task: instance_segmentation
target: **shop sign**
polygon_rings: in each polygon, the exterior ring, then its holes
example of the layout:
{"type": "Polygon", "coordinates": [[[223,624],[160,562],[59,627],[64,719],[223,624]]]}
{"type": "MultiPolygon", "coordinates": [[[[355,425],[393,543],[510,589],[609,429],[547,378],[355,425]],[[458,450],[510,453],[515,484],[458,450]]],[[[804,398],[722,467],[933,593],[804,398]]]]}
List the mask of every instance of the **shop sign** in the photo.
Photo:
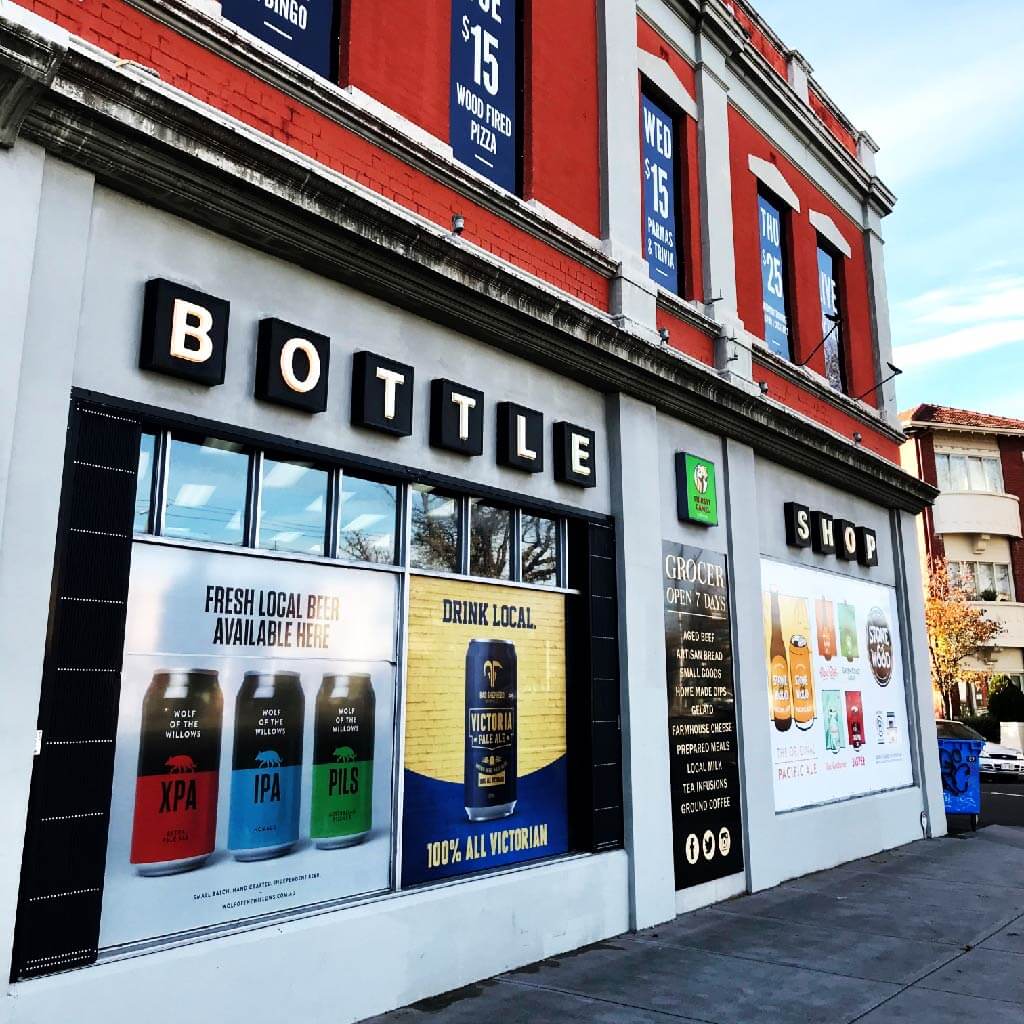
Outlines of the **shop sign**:
{"type": "Polygon", "coordinates": [[[770,350],[786,359],[791,358],[788,321],[786,303],[782,217],[780,209],[762,195],[758,196],[758,211],[763,294],[763,310],[765,325],[764,339],[770,350]]]}
{"type": "Polygon", "coordinates": [[[717,507],[717,493],[715,464],[711,461],[688,453],[678,452],[675,457],[677,505],[677,515],[680,520],[713,527],[718,524],[717,507]]]}
{"type": "Polygon", "coordinates": [[[646,95],[641,95],[642,147],[644,186],[644,246],[650,274],[655,281],[672,292],[678,291],[676,192],[676,154],[675,127],[672,118],[646,95]]]}
{"type": "MultiPolygon", "coordinates": [[[[153,279],[146,284],[139,367],[209,387],[224,383],[230,307],[227,301],[163,279],[153,279]]],[[[255,398],[314,414],[326,411],[328,403],[329,337],[270,317],[259,323],[254,392],[255,398]]],[[[354,352],[351,385],[351,424],[399,437],[412,435],[413,427],[415,370],[413,366],[369,351],[354,352]]],[[[431,382],[429,444],[472,457],[483,453],[485,392],[457,382],[439,377],[431,382]]],[[[544,471],[544,413],[509,402],[498,402],[496,412],[496,461],[500,465],[533,474],[544,471]]],[[[554,476],[557,481],[587,488],[596,486],[595,431],[559,420],[553,428],[554,476]]]]}
{"type": "Polygon", "coordinates": [[[878,549],[876,532],[870,528],[859,526],[847,519],[835,518],[824,511],[813,511],[807,506],[794,502],[787,502],[784,507],[784,513],[787,544],[795,548],[811,548],[815,553],[834,556],[843,561],[849,562],[856,561],[864,567],[875,567],[878,563],[878,549]]]}
{"type": "Polygon", "coordinates": [[[567,765],[566,751],[565,596],[558,594],[415,575],[410,582],[407,669],[402,862],[402,885],[412,885],[568,852],[567,765]]]}
{"type": "Polygon", "coordinates": [[[104,949],[383,889],[389,886],[392,807],[392,765],[397,585],[391,574],[135,542],[132,557],[100,940],[104,949]]]}
{"type": "Polygon", "coordinates": [[[519,83],[517,0],[452,0],[450,123],[450,140],[455,158],[510,192],[515,192],[517,183],[517,99],[519,83]]]}
{"type": "Polygon", "coordinates": [[[336,4],[331,0],[222,0],[222,13],[224,17],[264,42],[319,75],[333,80],[336,56],[338,49],[338,32],[336,20],[336,4]]]}
{"type": "Polygon", "coordinates": [[[743,871],[743,859],[737,734],[730,619],[730,596],[726,555],[665,541],[663,545],[663,582],[673,840],[676,890],[684,889],[743,871]]]}
{"type": "Polygon", "coordinates": [[[912,783],[909,728],[902,668],[900,633],[894,588],[814,569],[762,559],[764,646],[767,669],[775,808],[779,812],[906,786],[912,783]]]}

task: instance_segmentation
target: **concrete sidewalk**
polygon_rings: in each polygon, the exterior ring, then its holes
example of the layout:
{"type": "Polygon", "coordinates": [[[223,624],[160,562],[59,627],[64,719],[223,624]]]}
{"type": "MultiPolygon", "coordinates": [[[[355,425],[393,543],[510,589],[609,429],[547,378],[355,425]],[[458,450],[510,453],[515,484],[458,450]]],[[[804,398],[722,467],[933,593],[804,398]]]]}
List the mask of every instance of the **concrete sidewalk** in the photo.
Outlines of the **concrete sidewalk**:
{"type": "Polygon", "coordinates": [[[591,946],[374,1019],[377,1024],[540,1024],[547,1022],[592,1022],[596,1024],[668,1024],[691,1021],[719,1024],[825,1024],[913,1022],[924,1024],[1022,1024],[1024,1020],[1024,830],[995,825],[977,833],[917,843],[690,914],[654,929],[591,946]]]}

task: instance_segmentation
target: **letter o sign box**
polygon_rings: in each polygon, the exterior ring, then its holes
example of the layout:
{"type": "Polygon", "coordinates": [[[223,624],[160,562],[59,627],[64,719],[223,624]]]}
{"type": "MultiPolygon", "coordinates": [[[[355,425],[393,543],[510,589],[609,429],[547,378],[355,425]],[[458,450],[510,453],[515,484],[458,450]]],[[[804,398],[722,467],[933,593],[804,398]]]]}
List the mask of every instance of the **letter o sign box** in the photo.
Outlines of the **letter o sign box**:
{"type": "Polygon", "coordinates": [[[255,398],[313,413],[323,412],[327,409],[330,342],[328,337],[296,326],[279,319],[270,318],[260,321],[257,343],[255,398]]]}

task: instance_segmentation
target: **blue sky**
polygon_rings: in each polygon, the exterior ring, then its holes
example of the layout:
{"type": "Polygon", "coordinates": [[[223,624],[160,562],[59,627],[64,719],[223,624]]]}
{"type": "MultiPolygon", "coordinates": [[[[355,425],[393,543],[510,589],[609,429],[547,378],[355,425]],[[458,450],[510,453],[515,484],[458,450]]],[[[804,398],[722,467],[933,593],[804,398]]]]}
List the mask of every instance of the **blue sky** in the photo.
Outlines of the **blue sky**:
{"type": "Polygon", "coordinates": [[[896,365],[905,370],[897,382],[900,409],[926,401],[1024,418],[1024,0],[988,0],[984,3],[943,0],[753,0],[756,7],[789,47],[799,50],[815,69],[814,77],[859,129],[867,130],[880,146],[878,173],[898,196],[897,208],[884,222],[887,276],[896,365]]]}

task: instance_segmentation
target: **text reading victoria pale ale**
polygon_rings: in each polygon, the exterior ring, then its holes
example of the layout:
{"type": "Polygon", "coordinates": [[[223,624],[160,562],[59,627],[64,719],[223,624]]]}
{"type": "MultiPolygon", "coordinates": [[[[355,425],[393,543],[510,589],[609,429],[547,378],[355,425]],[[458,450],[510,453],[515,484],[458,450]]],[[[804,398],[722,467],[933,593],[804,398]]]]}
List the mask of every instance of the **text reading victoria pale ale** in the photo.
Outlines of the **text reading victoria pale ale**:
{"type": "Polygon", "coordinates": [[[328,849],[353,845],[365,839],[372,825],[373,773],[375,714],[375,695],[369,674],[334,675],[324,675],[316,700],[315,713],[310,834],[318,848],[328,849]]]}
{"type": "Polygon", "coordinates": [[[200,866],[214,850],[215,845],[223,703],[217,672],[212,670],[157,671],[147,689],[143,701],[131,853],[130,860],[141,875],[160,875],[186,871],[200,866]]]}
{"type": "Polygon", "coordinates": [[[517,660],[514,644],[503,640],[471,640],[466,654],[466,717],[464,782],[465,810],[470,821],[485,821],[512,815],[517,801],[517,739],[516,735],[517,701],[517,660]]]}
{"type": "Polygon", "coordinates": [[[304,700],[299,674],[291,672],[264,673],[246,672],[236,700],[236,710],[228,846],[236,859],[246,861],[279,856],[288,852],[297,840],[300,808],[304,700]]]}

